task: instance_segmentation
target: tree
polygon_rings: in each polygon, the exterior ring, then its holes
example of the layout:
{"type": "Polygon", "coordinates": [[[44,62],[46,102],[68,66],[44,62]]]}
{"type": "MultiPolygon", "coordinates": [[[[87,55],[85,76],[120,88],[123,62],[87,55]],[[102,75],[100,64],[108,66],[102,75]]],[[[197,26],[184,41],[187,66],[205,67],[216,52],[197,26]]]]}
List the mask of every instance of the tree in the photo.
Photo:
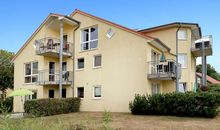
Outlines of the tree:
{"type": "MultiPolygon", "coordinates": [[[[220,80],[220,74],[216,71],[214,67],[213,67],[209,64],[207,64],[207,75],[217,80],[220,80]]],[[[202,73],[202,65],[200,64],[201,65],[197,65],[196,68],[196,72],[198,72],[202,73]]]]}
{"type": "Polygon", "coordinates": [[[9,88],[11,88],[12,90],[13,86],[14,82],[13,83],[14,75],[14,66],[12,62],[13,61],[11,61],[14,56],[14,53],[6,51],[7,50],[0,50],[0,91],[2,91],[2,98],[4,99],[6,94],[6,90],[9,88]]]}

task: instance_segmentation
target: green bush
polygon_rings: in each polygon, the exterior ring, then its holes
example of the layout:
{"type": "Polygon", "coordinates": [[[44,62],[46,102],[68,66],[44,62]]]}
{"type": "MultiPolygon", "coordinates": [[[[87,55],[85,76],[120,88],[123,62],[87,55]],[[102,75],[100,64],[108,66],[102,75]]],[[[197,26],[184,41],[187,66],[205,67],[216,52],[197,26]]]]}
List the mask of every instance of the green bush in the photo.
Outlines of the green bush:
{"type": "Polygon", "coordinates": [[[198,93],[188,92],[186,93],[169,93],[165,94],[145,95],[135,95],[135,96],[134,100],[129,103],[129,107],[132,113],[132,114],[147,115],[169,115],[180,116],[201,117],[211,117],[209,118],[215,117],[218,113],[218,107],[220,104],[220,95],[216,93],[204,92],[198,93]]]}
{"type": "MultiPolygon", "coordinates": [[[[0,98],[0,102],[1,106],[0,104],[0,110],[3,109],[1,107],[6,107],[8,111],[8,112],[12,112],[13,108],[13,97],[8,97],[10,98],[6,98],[5,100],[1,100],[0,98]]],[[[1,114],[1,110],[0,112],[1,114]]]]}
{"type": "Polygon", "coordinates": [[[80,98],[65,98],[59,99],[53,98],[55,99],[41,99],[31,100],[25,101],[24,108],[25,112],[31,115],[36,116],[47,116],[60,114],[73,112],[77,112],[79,111],[80,103],[80,98]]]}

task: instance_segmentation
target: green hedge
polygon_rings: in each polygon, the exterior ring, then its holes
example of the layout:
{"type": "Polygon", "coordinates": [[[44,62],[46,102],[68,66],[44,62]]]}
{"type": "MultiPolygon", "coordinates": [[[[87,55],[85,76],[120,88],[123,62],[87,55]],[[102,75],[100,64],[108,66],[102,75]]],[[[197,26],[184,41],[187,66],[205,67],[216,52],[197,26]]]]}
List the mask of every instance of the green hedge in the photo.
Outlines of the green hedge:
{"type": "Polygon", "coordinates": [[[0,99],[0,112],[1,114],[1,110],[5,108],[1,108],[3,107],[6,107],[7,111],[8,112],[12,112],[13,108],[13,97],[8,97],[10,98],[6,98],[5,100],[0,99]]]}
{"type": "Polygon", "coordinates": [[[80,98],[65,98],[59,99],[53,98],[55,99],[41,99],[31,100],[25,101],[24,108],[25,112],[31,115],[36,116],[47,116],[59,114],[74,112],[78,112],[79,111],[80,103],[80,98]]]}
{"type": "Polygon", "coordinates": [[[188,92],[186,93],[169,93],[165,94],[145,95],[136,95],[134,100],[129,103],[129,107],[132,113],[132,114],[147,115],[169,115],[180,116],[199,117],[211,117],[209,118],[215,117],[218,113],[218,108],[220,104],[220,95],[216,93],[212,93],[208,92],[198,93],[188,92]]]}

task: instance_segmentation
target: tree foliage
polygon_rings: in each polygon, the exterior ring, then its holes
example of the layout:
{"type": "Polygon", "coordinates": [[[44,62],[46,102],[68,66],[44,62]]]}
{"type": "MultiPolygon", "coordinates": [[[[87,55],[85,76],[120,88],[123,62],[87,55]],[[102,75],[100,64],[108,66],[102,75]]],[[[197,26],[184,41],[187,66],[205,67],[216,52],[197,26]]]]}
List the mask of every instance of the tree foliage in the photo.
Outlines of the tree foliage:
{"type": "Polygon", "coordinates": [[[14,67],[11,60],[12,60],[12,59],[14,55],[14,53],[6,51],[7,50],[0,50],[0,89],[4,94],[7,88],[13,88],[14,67]]]}
{"type": "MultiPolygon", "coordinates": [[[[214,67],[209,64],[207,64],[207,75],[217,80],[220,80],[220,74],[216,71],[214,67]]],[[[201,65],[197,65],[196,68],[196,72],[198,72],[202,73],[202,65],[200,64],[201,65]]]]}

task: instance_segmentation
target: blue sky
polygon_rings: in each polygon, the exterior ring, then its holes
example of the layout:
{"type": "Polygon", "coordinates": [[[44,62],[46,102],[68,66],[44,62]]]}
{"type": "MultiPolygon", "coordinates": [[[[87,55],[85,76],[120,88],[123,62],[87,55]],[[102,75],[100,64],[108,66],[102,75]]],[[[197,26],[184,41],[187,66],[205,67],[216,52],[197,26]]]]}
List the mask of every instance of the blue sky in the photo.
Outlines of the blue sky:
{"type": "Polygon", "coordinates": [[[182,22],[193,22],[197,23],[201,26],[203,35],[213,34],[213,49],[214,53],[212,57],[208,57],[208,62],[216,68],[220,73],[220,60],[218,59],[220,55],[220,51],[217,50],[220,49],[220,13],[220,0],[112,0],[108,1],[100,0],[35,0],[0,0],[0,49],[5,49],[16,53],[19,49],[35,30],[45,18],[49,13],[59,13],[68,15],[77,8],[81,10],[106,19],[117,23],[133,29],[141,29],[159,25],[177,21],[182,22]]]}

